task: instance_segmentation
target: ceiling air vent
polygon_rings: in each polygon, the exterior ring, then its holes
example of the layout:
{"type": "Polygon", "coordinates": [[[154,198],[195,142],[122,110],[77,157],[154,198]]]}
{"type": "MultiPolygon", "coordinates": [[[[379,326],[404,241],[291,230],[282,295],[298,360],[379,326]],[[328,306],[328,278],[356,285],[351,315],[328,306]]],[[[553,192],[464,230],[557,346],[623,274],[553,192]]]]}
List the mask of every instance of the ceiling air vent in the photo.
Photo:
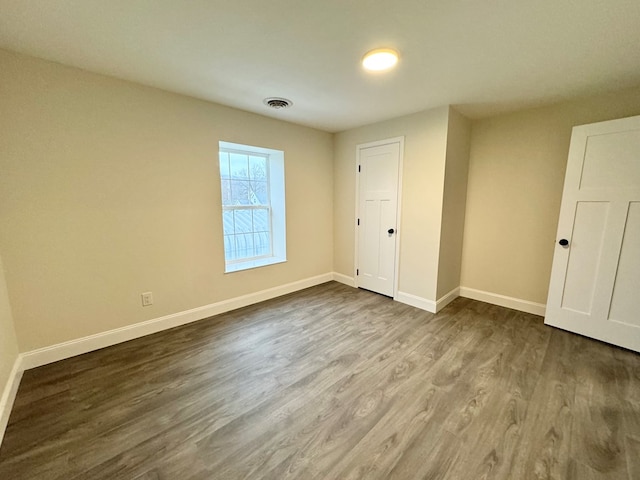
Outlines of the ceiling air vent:
{"type": "Polygon", "coordinates": [[[287,108],[293,105],[293,102],[289,100],[284,98],[275,97],[272,97],[264,99],[264,104],[272,108],[276,109],[280,109],[287,108]]]}

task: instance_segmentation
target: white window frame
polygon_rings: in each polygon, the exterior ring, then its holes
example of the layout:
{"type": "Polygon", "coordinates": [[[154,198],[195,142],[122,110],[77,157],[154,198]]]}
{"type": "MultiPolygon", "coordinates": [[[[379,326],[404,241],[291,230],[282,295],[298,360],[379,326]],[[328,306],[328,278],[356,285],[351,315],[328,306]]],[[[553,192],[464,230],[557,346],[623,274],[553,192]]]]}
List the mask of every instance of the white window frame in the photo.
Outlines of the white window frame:
{"type": "MultiPolygon", "coordinates": [[[[268,206],[262,205],[222,205],[222,211],[245,210],[262,210],[267,209],[269,217],[270,235],[270,254],[241,259],[226,260],[226,253],[223,246],[223,253],[225,257],[225,274],[279,263],[286,262],[286,224],[285,201],[284,164],[284,151],[220,141],[219,146],[219,152],[238,153],[245,155],[261,156],[267,160],[267,193],[269,200],[268,206]]],[[[222,226],[223,242],[224,246],[224,221],[222,226]]],[[[222,177],[220,181],[222,186],[222,177]]]]}

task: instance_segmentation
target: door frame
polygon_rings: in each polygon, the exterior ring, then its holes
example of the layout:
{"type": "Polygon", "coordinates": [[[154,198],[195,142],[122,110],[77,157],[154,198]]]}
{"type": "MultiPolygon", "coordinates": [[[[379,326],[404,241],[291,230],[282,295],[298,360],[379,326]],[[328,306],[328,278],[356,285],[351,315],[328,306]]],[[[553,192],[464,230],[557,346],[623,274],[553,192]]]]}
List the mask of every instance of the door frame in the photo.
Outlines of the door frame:
{"type": "Polygon", "coordinates": [[[359,217],[359,206],[360,186],[358,169],[360,161],[360,151],[363,149],[397,143],[399,144],[398,177],[396,211],[396,241],[394,257],[394,270],[393,297],[395,301],[398,290],[399,276],[400,240],[403,230],[401,223],[401,207],[403,176],[403,168],[404,148],[405,136],[399,136],[386,139],[356,145],[355,166],[354,165],[355,179],[355,206],[354,229],[354,237],[355,241],[354,256],[353,275],[355,288],[359,287],[358,277],[357,273],[359,258],[359,229],[357,221],[359,217]]]}

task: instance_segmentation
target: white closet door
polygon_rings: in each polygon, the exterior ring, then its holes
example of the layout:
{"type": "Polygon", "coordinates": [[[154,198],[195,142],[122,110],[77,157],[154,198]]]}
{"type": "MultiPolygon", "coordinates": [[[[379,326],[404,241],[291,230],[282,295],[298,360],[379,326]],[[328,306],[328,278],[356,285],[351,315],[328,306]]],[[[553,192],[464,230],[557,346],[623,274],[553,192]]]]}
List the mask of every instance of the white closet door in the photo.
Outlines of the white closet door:
{"type": "Polygon", "coordinates": [[[545,323],[557,327],[640,352],[640,116],[576,127],[573,131],[568,161],[547,305],[545,323]]]}
{"type": "Polygon", "coordinates": [[[357,286],[389,296],[394,296],[394,285],[396,265],[397,215],[397,208],[400,150],[401,145],[398,140],[392,143],[370,146],[362,146],[358,147],[359,182],[358,235],[357,286]]]}

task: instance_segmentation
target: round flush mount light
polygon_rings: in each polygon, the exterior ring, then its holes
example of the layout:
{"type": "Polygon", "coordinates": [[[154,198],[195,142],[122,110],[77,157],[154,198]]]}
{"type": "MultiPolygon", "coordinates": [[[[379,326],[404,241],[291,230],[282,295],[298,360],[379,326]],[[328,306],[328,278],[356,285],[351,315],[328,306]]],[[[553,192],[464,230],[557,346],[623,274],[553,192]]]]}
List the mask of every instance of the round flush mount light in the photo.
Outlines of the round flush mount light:
{"type": "Polygon", "coordinates": [[[263,103],[268,106],[275,109],[281,109],[288,108],[293,105],[292,101],[285,98],[279,97],[271,97],[263,99],[263,103]]]}
{"type": "Polygon", "coordinates": [[[365,69],[371,71],[382,71],[387,70],[395,66],[398,61],[398,54],[395,50],[388,48],[381,48],[372,50],[365,54],[362,60],[362,64],[365,69]]]}

